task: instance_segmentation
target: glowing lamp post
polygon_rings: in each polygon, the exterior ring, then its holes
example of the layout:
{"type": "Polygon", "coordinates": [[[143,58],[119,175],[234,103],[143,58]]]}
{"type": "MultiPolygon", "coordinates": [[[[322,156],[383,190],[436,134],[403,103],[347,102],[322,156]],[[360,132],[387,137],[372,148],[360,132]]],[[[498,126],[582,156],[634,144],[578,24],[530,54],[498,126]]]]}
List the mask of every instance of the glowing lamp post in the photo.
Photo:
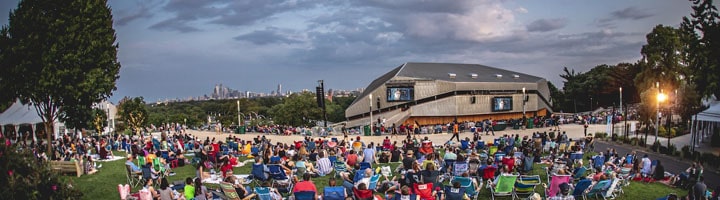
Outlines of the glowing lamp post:
{"type": "Polygon", "coordinates": [[[667,99],[667,95],[666,95],[663,93],[658,93],[657,97],[656,106],[656,123],[655,138],[655,142],[659,141],[658,140],[659,121],[660,116],[660,112],[659,107],[661,102],[665,101],[667,99]]]}

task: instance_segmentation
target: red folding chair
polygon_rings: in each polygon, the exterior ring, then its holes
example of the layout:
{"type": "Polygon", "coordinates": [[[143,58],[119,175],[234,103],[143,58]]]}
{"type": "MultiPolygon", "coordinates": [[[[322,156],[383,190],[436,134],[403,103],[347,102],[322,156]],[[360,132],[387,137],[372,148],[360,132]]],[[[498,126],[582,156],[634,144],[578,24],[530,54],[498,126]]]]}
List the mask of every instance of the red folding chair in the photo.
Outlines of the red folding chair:
{"type": "Polygon", "coordinates": [[[420,198],[422,200],[434,200],[436,199],[434,194],[433,193],[433,183],[418,184],[416,183],[412,185],[415,192],[420,198]]]}

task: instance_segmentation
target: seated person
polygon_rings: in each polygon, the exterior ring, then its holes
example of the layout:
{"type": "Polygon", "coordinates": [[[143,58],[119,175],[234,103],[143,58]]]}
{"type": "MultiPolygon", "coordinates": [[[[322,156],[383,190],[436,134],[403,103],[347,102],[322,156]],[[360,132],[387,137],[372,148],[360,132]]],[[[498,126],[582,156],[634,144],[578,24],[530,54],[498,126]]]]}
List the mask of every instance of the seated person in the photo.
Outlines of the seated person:
{"type": "Polygon", "coordinates": [[[131,170],[133,173],[140,174],[142,173],[142,171],[133,161],[135,156],[129,155],[125,164],[131,167],[131,170]]]}
{"type": "MultiPolygon", "coordinates": [[[[310,191],[315,193],[316,194],[318,194],[317,191],[315,184],[309,179],[311,179],[311,175],[307,173],[306,172],[303,176],[303,181],[301,181],[295,184],[295,185],[293,188],[293,193],[305,191],[310,191]]],[[[313,199],[317,199],[317,195],[315,195],[313,199]]]]}
{"type": "MultiPolygon", "coordinates": [[[[279,191],[275,188],[271,187],[271,183],[268,181],[264,181],[261,186],[267,188],[269,188],[271,199],[282,199],[282,196],[279,191]]],[[[253,194],[256,195],[258,194],[253,194]]]]}
{"type": "Polygon", "coordinates": [[[420,198],[419,196],[412,193],[410,187],[406,186],[402,186],[399,191],[397,189],[392,199],[395,200],[420,200],[420,198]]]}
{"type": "Polygon", "coordinates": [[[654,168],[653,175],[653,179],[658,180],[663,180],[665,177],[665,170],[663,165],[662,165],[660,160],[656,160],[657,163],[655,167],[654,168]]]}
{"type": "Polygon", "coordinates": [[[368,189],[366,184],[364,183],[360,183],[360,184],[356,186],[358,187],[353,189],[353,192],[355,199],[360,200],[373,200],[373,191],[368,189]]]}
{"type": "Polygon", "coordinates": [[[225,178],[225,182],[230,183],[234,187],[239,198],[243,200],[249,200],[253,199],[256,195],[255,193],[251,194],[250,189],[250,187],[246,187],[241,184],[237,180],[235,176],[229,176],[225,178]]]}
{"type": "Polygon", "coordinates": [[[446,190],[445,192],[445,196],[440,198],[443,200],[456,200],[460,199],[465,200],[470,200],[470,199],[466,192],[461,193],[459,192],[452,192],[452,189],[457,189],[455,190],[460,191],[461,186],[460,182],[456,181],[452,183],[452,187],[450,191],[446,190]]]}
{"type": "MultiPolygon", "coordinates": [[[[373,175],[373,173],[372,169],[368,168],[363,172],[364,174],[363,178],[353,183],[352,177],[346,177],[349,179],[344,180],[343,183],[343,187],[345,187],[347,191],[352,191],[354,187],[356,190],[357,188],[360,185],[358,184],[364,183],[366,186],[369,185],[370,179],[373,175]]],[[[355,172],[358,173],[362,173],[360,172],[355,172]]]]}
{"type": "Polygon", "coordinates": [[[195,198],[195,188],[193,185],[193,180],[191,177],[187,177],[185,182],[185,186],[183,190],[184,192],[185,199],[191,199],[195,198]]]}
{"type": "Polygon", "coordinates": [[[560,192],[555,196],[549,198],[548,200],[574,200],[574,195],[573,197],[570,193],[570,185],[567,183],[561,183],[559,186],[560,192]]]}
{"type": "MultiPolygon", "coordinates": [[[[501,176],[512,175],[509,171],[507,167],[508,166],[503,166],[505,167],[501,168],[500,174],[494,178],[493,182],[489,183],[491,187],[494,187],[497,183],[499,180],[499,178],[497,177],[501,176]]],[[[564,169],[563,172],[564,174],[564,169]]]]}

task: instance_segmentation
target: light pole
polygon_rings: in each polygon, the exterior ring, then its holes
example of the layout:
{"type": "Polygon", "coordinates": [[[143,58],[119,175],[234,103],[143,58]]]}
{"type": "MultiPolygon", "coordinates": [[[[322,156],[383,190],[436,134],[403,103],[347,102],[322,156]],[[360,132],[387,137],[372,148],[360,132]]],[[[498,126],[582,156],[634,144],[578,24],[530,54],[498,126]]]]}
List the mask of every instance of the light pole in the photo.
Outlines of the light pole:
{"type": "MultiPolygon", "coordinates": [[[[624,114],[623,116],[622,100],[622,87],[619,87],[619,95],[620,99],[619,106],[619,113],[622,118],[622,119],[626,121],[624,114]]],[[[626,127],[623,126],[623,132],[625,132],[626,127]]]]}
{"type": "Polygon", "coordinates": [[[526,102],[526,88],[524,87],[522,88],[523,98],[522,96],[523,106],[522,110],[523,114],[523,118],[525,118],[526,114],[526,106],[525,108],[526,102]]]}
{"type": "Polygon", "coordinates": [[[110,116],[110,104],[108,103],[106,103],[107,115],[108,125],[107,123],[108,129],[108,134],[110,134],[110,127],[111,129],[110,125],[111,123],[110,119],[111,121],[110,116]]]}
{"type": "Polygon", "coordinates": [[[520,123],[521,129],[522,130],[524,130],[526,126],[527,119],[526,118],[526,100],[527,98],[526,93],[526,89],[524,86],[522,89],[523,96],[522,97],[522,114],[523,112],[522,122],[520,123]]]}
{"type": "Polygon", "coordinates": [[[237,111],[238,123],[238,127],[240,127],[242,125],[240,115],[240,104],[239,100],[235,101],[237,102],[237,111]]]}
{"type": "Polygon", "coordinates": [[[370,118],[369,125],[372,132],[373,115],[372,117],[372,105],[373,103],[372,94],[369,94],[369,102],[370,110],[369,108],[370,115],[369,113],[370,118]]]}
{"type": "Polygon", "coordinates": [[[656,104],[656,118],[655,137],[655,142],[658,142],[658,135],[660,114],[659,105],[660,107],[660,102],[665,100],[668,97],[660,91],[659,86],[659,82],[656,82],[656,86],[658,89],[657,99],[656,104]]]}

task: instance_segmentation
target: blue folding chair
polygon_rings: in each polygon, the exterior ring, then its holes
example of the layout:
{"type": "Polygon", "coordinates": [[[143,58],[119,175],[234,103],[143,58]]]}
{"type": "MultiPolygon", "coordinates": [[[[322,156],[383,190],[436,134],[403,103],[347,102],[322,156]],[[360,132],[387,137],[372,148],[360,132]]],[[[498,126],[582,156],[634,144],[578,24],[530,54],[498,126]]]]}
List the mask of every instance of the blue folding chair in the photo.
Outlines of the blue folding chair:
{"type": "Polygon", "coordinates": [[[360,165],[360,169],[358,170],[363,171],[366,169],[371,168],[371,164],[368,162],[361,162],[360,165]]]}
{"type": "Polygon", "coordinates": [[[314,200],[315,198],[315,192],[311,191],[299,191],[292,194],[295,196],[295,200],[314,200]]]}
{"type": "Polygon", "coordinates": [[[593,157],[593,168],[599,171],[602,167],[603,166],[605,161],[605,157],[603,156],[598,156],[600,155],[593,157]]]}
{"type": "Polygon", "coordinates": [[[271,157],[270,158],[270,163],[276,163],[280,162],[281,158],[278,156],[273,156],[271,157]]]}
{"type": "Polygon", "coordinates": [[[164,159],[169,161],[170,160],[169,157],[169,152],[167,151],[161,151],[161,157],[164,159]]]}
{"type": "Polygon", "coordinates": [[[267,181],[268,179],[267,175],[265,173],[265,166],[263,165],[257,165],[253,164],[252,167],[251,173],[253,182],[255,185],[255,186],[260,185],[260,182],[267,181]]]}
{"type": "Polygon", "coordinates": [[[506,154],[502,153],[495,153],[494,158],[495,156],[495,161],[497,162],[501,161],[503,157],[505,157],[506,154]]]}
{"type": "Polygon", "coordinates": [[[270,189],[267,187],[255,187],[254,190],[255,194],[256,193],[258,200],[272,200],[271,194],[270,193],[270,189]]]}
{"type": "Polygon", "coordinates": [[[329,156],[328,158],[331,162],[331,164],[334,164],[337,160],[337,156],[329,156]]]}
{"type": "Polygon", "coordinates": [[[259,152],[259,148],[257,147],[253,147],[255,146],[251,147],[251,155],[256,156],[260,155],[258,154],[259,152]]]}
{"type": "Polygon", "coordinates": [[[290,193],[292,190],[292,186],[293,186],[292,182],[286,173],[281,167],[280,165],[269,165],[267,166],[270,172],[270,176],[273,180],[272,187],[278,188],[278,190],[282,193],[290,193]]]}
{"type": "Polygon", "coordinates": [[[353,182],[356,182],[360,180],[364,177],[364,171],[358,170],[357,172],[356,170],[353,180],[353,182]]]}
{"type": "Polygon", "coordinates": [[[575,180],[579,180],[583,178],[584,178],[584,174],[585,174],[587,170],[588,169],[583,166],[579,167],[581,168],[578,168],[573,176],[574,181],[575,180]]]}
{"type": "Polygon", "coordinates": [[[370,179],[368,189],[370,190],[374,190],[372,191],[376,190],[379,179],[380,178],[380,174],[377,174],[373,175],[370,179]]]}
{"type": "Polygon", "coordinates": [[[480,140],[476,142],[475,148],[476,150],[480,150],[485,148],[485,142],[481,140],[480,140]]]}
{"type": "Polygon", "coordinates": [[[572,193],[573,196],[577,199],[582,198],[584,194],[584,191],[588,189],[592,183],[592,180],[590,179],[583,179],[579,181],[578,181],[574,188],[575,188],[572,193]]]}
{"type": "Polygon", "coordinates": [[[337,162],[337,161],[333,163],[333,167],[335,172],[335,176],[338,177],[339,177],[341,172],[346,172],[347,170],[346,166],[344,162],[337,162]]]}
{"type": "Polygon", "coordinates": [[[221,152],[222,150],[222,155],[228,155],[229,153],[229,147],[225,145],[221,145],[223,146],[220,146],[221,152]]]}
{"type": "Polygon", "coordinates": [[[344,200],[346,199],[345,192],[345,188],[341,186],[336,186],[334,187],[326,187],[324,188],[323,197],[322,199],[325,200],[344,200]]]}

